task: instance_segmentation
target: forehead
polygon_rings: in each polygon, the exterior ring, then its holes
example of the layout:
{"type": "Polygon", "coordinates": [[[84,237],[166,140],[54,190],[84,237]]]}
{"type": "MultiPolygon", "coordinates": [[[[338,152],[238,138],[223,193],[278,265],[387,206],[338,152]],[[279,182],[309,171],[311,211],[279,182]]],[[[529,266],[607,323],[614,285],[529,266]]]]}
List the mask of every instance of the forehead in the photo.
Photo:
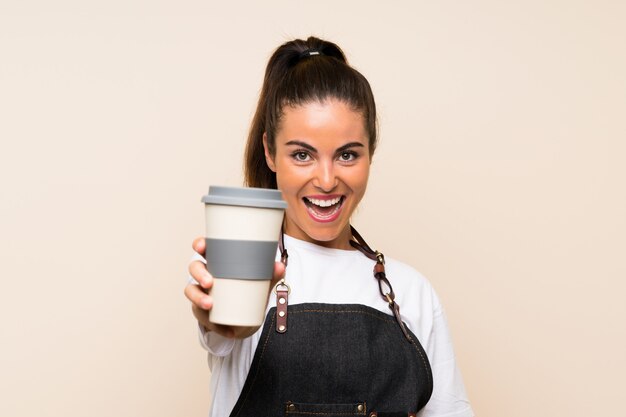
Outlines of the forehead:
{"type": "MultiPolygon", "coordinates": [[[[287,142],[291,140],[302,140],[316,142],[319,146],[326,145],[331,146],[335,144],[339,146],[348,142],[362,142],[366,147],[368,143],[364,117],[361,112],[355,110],[348,104],[335,98],[322,101],[315,101],[295,106],[287,106],[283,108],[280,126],[276,137],[278,144],[287,142]]],[[[314,146],[314,143],[309,143],[314,146]]]]}

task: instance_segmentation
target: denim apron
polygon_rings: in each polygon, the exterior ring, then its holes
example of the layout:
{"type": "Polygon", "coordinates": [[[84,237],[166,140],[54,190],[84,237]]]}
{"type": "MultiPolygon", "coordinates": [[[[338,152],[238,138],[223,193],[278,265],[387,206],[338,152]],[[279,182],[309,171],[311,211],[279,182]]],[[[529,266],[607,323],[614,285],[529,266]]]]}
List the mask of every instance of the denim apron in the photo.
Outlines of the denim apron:
{"type": "MultiPolygon", "coordinates": [[[[352,234],[358,239],[353,246],[377,261],[375,269],[382,295],[389,304],[394,317],[366,305],[308,303],[287,305],[287,290],[277,292],[277,307],[272,307],[268,312],[250,370],[241,393],[230,416],[235,417],[277,417],[282,416],[305,417],[343,417],[354,416],[387,417],[414,416],[427,404],[432,392],[432,375],[427,356],[416,336],[402,322],[391,286],[384,275],[384,257],[380,253],[372,251],[354,229],[352,234]],[[386,292],[382,289],[383,284],[389,288],[386,292]]],[[[280,247],[286,264],[286,252],[280,247]]]]}

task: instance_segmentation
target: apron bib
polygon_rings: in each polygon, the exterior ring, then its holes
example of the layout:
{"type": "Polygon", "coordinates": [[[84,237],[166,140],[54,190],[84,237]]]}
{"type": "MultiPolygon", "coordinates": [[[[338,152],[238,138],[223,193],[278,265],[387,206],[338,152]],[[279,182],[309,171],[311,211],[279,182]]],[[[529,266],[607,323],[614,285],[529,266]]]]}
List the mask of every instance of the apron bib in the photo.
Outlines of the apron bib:
{"type": "Polygon", "coordinates": [[[432,392],[432,375],[426,354],[414,334],[408,330],[413,342],[407,340],[393,317],[365,305],[340,305],[308,303],[288,306],[289,330],[281,334],[275,328],[275,308],[270,309],[243,389],[230,417],[324,416],[329,417],[368,415],[376,411],[379,417],[387,415],[407,416],[418,412],[428,401],[432,392]]]}

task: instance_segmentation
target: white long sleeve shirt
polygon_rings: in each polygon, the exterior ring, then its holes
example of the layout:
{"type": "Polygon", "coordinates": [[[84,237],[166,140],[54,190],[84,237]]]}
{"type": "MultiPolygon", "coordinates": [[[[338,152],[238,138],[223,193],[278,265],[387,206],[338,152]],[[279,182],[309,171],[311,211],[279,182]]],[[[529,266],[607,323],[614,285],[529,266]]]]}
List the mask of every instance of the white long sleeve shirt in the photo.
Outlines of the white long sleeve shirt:
{"type": "MultiPolygon", "coordinates": [[[[429,401],[419,414],[420,417],[470,417],[474,415],[470,406],[456,361],[444,312],[437,296],[429,282],[419,273],[407,265],[386,257],[386,274],[394,289],[397,303],[401,306],[402,319],[417,337],[427,354],[432,369],[433,381],[433,392],[429,401]]],[[[285,246],[290,254],[285,278],[291,289],[289,305],[305,303],[354,304],[366,305],[391,315],[388,305],[380,295],[377,281],[372,274],[374,262],[355,250],[329,249],[285,235],[285,246]]],[[[212,375],[210,387],[211,401],[209,417],[228,417],[241,392],[249,371],[263,327],[247,339],[227,339],[215,333],[200,331],[200,343],[208,352],[208,360],[212,375]]],[[[276,305],[275,295],[271,293],[267,309],[276,305]]],[[[195,259],[202,259],[198,254],[195,259]]]]}

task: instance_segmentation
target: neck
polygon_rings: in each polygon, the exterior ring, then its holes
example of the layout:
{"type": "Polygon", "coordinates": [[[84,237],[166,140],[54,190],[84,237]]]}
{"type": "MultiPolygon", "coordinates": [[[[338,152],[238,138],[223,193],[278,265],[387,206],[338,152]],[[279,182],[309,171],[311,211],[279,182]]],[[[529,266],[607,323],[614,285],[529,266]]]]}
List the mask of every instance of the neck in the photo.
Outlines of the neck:
{"type": "Polygon", "coordinates": [[[289,220],[285,220],[283,227],[283,233],[293,238],[309,242],[325,248],[348,250],[355,250],[349,243],[352,237],[351,229],[349,223],[338,235],[326,240],[319,240],[307,234],[302,230],[290,224],[289,220]]]}

